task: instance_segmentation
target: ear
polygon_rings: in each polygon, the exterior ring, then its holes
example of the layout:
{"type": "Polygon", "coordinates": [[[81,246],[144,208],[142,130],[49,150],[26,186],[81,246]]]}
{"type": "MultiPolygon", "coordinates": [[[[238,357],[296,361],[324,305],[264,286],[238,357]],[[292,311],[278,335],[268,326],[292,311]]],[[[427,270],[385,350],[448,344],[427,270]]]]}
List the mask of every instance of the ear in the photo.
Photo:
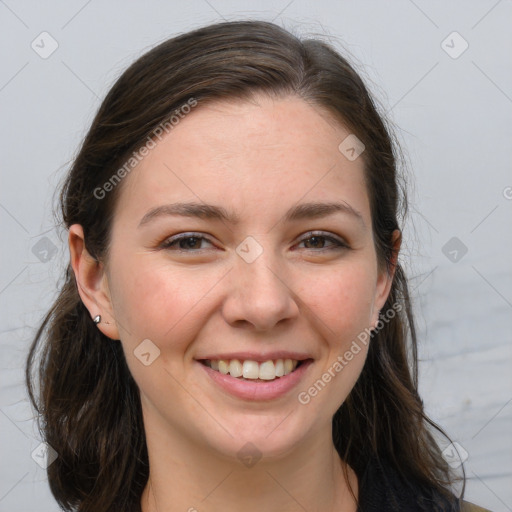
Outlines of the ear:
{"type": "Polygon", "coordinates": [[[104,264],[95,259],[86,249],[82,225],[74,224],[69,229],[68,241],[70,253],[70,263],[73,269],[79,294],[83,303],[88,310],[91,316],[91,320],[99,314],[101,317],[101,321],[97,326],[103,334],[112,339],[119,340],[119,334],[114,317],[107,276],[105,271],[104,264]]]}
{"type": "Polygon", "coordinates": [[[397,229],[392,232],[392,243],[393,249],[389,264],[387,267],[379,271],[376,289],[371,320],[371,325],[375,327],[379,319],[379,313],[386,301],[390,292],[395,272],[402,240],[402,236],[400,231],[397,229]]]}

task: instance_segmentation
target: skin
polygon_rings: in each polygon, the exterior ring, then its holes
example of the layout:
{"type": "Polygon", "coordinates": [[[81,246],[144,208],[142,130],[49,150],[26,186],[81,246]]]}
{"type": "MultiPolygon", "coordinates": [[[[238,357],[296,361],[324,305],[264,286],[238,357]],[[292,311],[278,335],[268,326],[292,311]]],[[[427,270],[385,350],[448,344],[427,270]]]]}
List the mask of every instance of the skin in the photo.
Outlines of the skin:
{"type": "MultiPolygon", "coordinates": [[[[363,178],[363,156],[350,162],[337,148],[350,132],[319,109],[294,96],[275,100],[259,95],[252,101],[223,101],[197,107],[171,131],[124,180],[113,220],[109,260],[99,263],[87,253],[80,224],[69,227],[71,261],[83,301],[92,316],[103,316],[98,328],[116,343],[121,342],[133,376],[140,389],[150,464],[150,479],[141,500],[143,512],[184,510],[215,511],[224,509],[254,511],[356,511],[356,506],[342,472],[347,469],[350,483],[357,496],[358,486],[356,474],[338,456],[331,438],[331,418],[352,389],[363,367],[368,347],[364,347],[306,406],[297,401],[298,392],[307,390],[350,346],[359,333],[374,326],[391,288],[393,273],[379,269],[374,246],[368,197],[363,178]],[[260,352],[283,349],[308,353],[314,360],[298,387],[280,398],[264,402],[238,399],[221,391],[195,359],[206,354],[244,350],[260,352]],[[140,220],[151,208],[179,201],[192,201],[222,206],[238,215],[239,223],[179,216],[160,216],[139,227],[140,220]],[[298,203],[344,201],[361,214],[363,221],[340,211],[325,217],[284,222],[285,212],[298,203]],[[160,349],[160,356],[146,367],[133,353],[143,339],[149,339],[160,349]],[[247,236],[252,236],[264,251],[249,264],[235,250],[247,236]],[[244,467],[236,453],[249,441],[263,457],[253,467],[244,467]],[[205,236],[188,247],[184,244],[163,248],[162,243],[175,235],[192,232],[205,236]],[[313,229],[345,242],[349,248],[338,247],[328,239],[311,239],[313,229]]],[[[398,253],[400,242],[398,231],[393,238],[398,253]]]]}

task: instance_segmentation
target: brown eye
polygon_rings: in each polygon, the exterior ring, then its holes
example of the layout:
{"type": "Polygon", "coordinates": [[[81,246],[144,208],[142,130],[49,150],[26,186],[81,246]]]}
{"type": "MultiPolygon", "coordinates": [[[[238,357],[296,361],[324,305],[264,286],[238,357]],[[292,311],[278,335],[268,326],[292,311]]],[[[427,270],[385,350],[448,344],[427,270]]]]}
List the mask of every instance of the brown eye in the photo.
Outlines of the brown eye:
{"type": "Polygon", "coordinates": [[[317,249],[322,250],[348,248],[348,245],[340,240],[331,236],[320,234],[311,234],[308,237],[303,239],[299,244],[304,244],[304,248],[313,250],[317,249]]]}
{"type": "Polygon", "coordinates": [[[309,238],[304,241],[306,249],[307,248],[324,248],[324,247],[326,243],[326,238],[321,236],[315,236],[309,238]]]}
{"type": "Polygon", "coordinates": [[[189,234],[185,234],[167,239],[161,246],[162,248],[167,249],[176,249],[182,251],[189,252],[200,250],[204,248],[200,246],[204,242],[211,243],[204,237],[199,235],[189,234]]]}

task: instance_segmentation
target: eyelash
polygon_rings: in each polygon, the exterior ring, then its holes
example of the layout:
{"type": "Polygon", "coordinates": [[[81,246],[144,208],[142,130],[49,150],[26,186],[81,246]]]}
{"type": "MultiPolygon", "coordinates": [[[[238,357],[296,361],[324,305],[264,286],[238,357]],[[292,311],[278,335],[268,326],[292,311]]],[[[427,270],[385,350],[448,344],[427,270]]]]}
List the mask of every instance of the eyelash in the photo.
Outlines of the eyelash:
{"type": "MultiPolygon", "coordinates": [[[[316,249],[308,249],[317,252],[332,250],[349,249],[348,244],[332,236],[327,235],[320,232],[308,232],[306,237],[302,238],[298,243],[302,243],[313,238],[318,238],[323,239],[332,243],[331,247],[316,249]]],[[[183,240],[192,239],[205,240],[211,243],[208,238],[199,233],[190,232],[172,237],[164,241],[159,247],[163,249],[172,249],[173,246],[183,240]]],[[[180,248],[176,251],[183,252],[198,252],[203,249],[193,249],[189,250],[180,248]]]]}

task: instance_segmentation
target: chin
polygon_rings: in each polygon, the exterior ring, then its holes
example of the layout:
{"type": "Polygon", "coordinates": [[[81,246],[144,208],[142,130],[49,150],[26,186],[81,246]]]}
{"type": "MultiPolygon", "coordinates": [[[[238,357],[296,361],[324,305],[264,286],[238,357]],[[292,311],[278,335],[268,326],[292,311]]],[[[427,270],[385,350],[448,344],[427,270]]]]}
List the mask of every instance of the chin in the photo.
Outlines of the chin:
{"type": "Polygon", "coordinates": [[[278,460],[284,458],[304,442],[306,434],[309,429],[304,424],[300,425],[295,416],[296,412],[273,415],[273,416],[242,413],[238,421],[228,423],[228,430],[231,435],[227,434],[220,437],[207,439],[207,443],[218,452],[228,459],[237,459],[244,464],[245,457],[269,460],[278,460]]]}

